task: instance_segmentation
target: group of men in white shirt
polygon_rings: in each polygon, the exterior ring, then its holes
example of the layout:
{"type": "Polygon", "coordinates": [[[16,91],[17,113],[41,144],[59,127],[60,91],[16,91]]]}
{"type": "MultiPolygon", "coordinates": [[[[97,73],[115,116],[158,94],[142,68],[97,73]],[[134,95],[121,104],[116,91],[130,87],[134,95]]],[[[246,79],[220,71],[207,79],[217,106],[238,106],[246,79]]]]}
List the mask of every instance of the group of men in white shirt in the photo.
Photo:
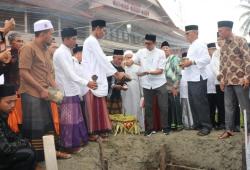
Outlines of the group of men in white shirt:
{"type": "Polygon", "coordinates": [[[209,43],[207,46],[198,39],[198,25],[190,25],[185,27],[187,41],[191,43],[190,44],[187,54],[187,58],[183,59],[181,65],[184,69],[182,78],[186,80],[188,84],[188,96],[193,118],[194,128],[199,130],[198,135],[203,136],[209,134],[213,126],[216,129],[226,129],[219,137],[220,139],[224,139],[234,135],[234,132],[240,131],[240,113],[239,104],[241,109],[246,111],[248,125],[250,122],[250,118],[249,114],[250,110],[250,102],[248,94],[249,87],[250,59],[248,44],[244,38],[236,36],[232,33],[233,21],[218,21],[218,32],[217,36],[218,40],[218,44],[221,49],[217,50],[215,43],[209,43]],[[215,117],[216,109],[218,117],[217,122],[215,117]]]}
{"type": "MultiPolygon", "coordinates": [[[[123,72],[118,72],[116,68],[107,60],[98,40],[104,37],[106,30],[106,22],[103,20],[95,20],[91,22],[92,30],[91,34],[84,42],[83,47],[76,47],[74,52],[75,56],[72,57],[72,49],[76,46],[77,32],[74,28],[66,28],[62,30],[62,44],[55,52],[53,58],[53,64],[55,72],[55,77],[56,85],[64,94],[62,105],[60,105],[60,133],[61,145],[65,148],[71,151],[76,152],[80,151],[82,144],[88,141],[95,141],[100,138],[105,141],[108,137],[108,133],[112,130],[111,123],[108,114],[106,99],[108,92],[108,86],[107,77],[112,76],[119,81],[127,75],[123,72]],[[84,99],[84,107],[81,106],[81,98],[84,99]],[[81,60],[80,53],[84,54],[81,60]]],[[[214,51],[211,61],[207,46],[198,39],[198,25],[189,25],[185,27],[185,32],[187,40],[190,44],[186,57],[181,61],[180,65],[183,69],[182,74],[184,80],[187,81],[188,94],[188,98],[192,114],[193,128],[199,131],[196,135],[203,136],[208,135],[215,124],[214,119],[214,107],[212,111],[211,101],[213,101],[213,97],[208,97],[207,93],[212,93],[216,92],[220,102],[222,103],[223,94],[219,94],[219,87],[215,77],[209,79],[209,74],[214,75],[218,75],[218,51],[214,51]],[[210,80],[215,88],[209,91],[209,87],[210,80]]],[[[143,93],[145,106],[145,136],[149,136],[154,133],[153,120],[154,115],[153,106],[153,99],[156,95],[160,112],[161,129],[166,136],[170,133],[170,127],[168,117],[168,100],[168,92],[166,86],[165,68],[166,58],[164,51],[156,47],[156,35],[150,34],[146,34],[144,44],[145,48],[141,49],[132,57],[126,61],[128,67],[134,63],[140,65],[136,76],[140,77],[140,85],[143,89],[143,93]]],[[[222,104],[218,104],[217,108],[219,112],[219,126],[224,127],[224,121],[222,104]]],[[[214,44],[209,44],[208,47],[214,47],[214,44]]]]}
{"type": "MultiPolygon", "coordinates": [[[[105,35],[105,30],[106,22],[102,20],[94,20],[92,23],[92,34],[85,40],[83,48],[84,59],[81,61],[76,58],[72,58],[71,50],[76,46],[77,32],[74,28],[64,28],[61,33],[63,42],[59,48],[55,52],[53,58],[53,63],[55,70],[55,77],[58,87],[64,94],[64,98],[60,108],[60,120],[61,130],[60,137],[63,147],[79,151],[81,144],[85,143],[89,140],[96,141],[99,137],[107,141],[107,132],[111,131],[111,125],[108,114],[105,98],[107,95],[108,89],[107,76],[111,75],[115,75],[116,78],[121,79],[124,75],[124,73],[118,73],[114,67],[105,59],[105,55],[102,50],[97,40],[101,38],[105,35]],[[85,107],[81,107],[80,100],[82,96],[85,102],[85,107]]],[[[76,53],[74,57],[78,57],[76,53]]]]}

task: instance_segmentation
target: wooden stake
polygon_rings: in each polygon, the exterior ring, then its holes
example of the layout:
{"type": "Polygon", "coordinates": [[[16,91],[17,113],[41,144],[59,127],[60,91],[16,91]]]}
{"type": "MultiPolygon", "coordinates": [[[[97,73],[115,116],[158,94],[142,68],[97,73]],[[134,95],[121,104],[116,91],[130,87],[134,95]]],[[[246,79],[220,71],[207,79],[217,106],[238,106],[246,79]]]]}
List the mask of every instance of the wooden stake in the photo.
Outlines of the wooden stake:
{"type": "Polygon", "coordinates": [[[58,170],[56,154],[54,139],[54,136],[52,135],[45,135],[47,136],[43,136],[44,155],[45,155],[46,170],[58,170]]]}
{"type": "Polygon", "coordinates": [[[160,170],[166,170],[166,165],[167,167],[166,160],[166,154],[165,145],[163,145],[160,151],[160,170]]]}
{"type": "Polygon", "coordinates": [[[101,138],[99,136],[99,139],[97,141],[99,145],[100,156],[101,170],[108,170],[108,160],[104,159],[103,152],[103,147],[101,138]]]}
{"type": "Polygon", "coordinates": [[[244,123],[245,137],[245,153],[246,165],[246,169],[249,170],[250,170],[250,165],[249,167],[250,162],[250,158],[248,150],[249,145],[248,147],[248,131],[247,122],[247,118],[248,114],[247,116],[245,108],[243,112],[244,116],[244,123]]]}

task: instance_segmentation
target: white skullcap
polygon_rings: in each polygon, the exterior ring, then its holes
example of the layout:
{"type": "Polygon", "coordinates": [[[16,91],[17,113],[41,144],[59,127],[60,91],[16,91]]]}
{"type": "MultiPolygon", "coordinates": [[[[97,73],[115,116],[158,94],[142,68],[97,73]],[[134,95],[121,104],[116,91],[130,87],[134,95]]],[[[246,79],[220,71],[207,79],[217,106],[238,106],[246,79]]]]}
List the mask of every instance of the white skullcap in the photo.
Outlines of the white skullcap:
{"type": "Polygon", "coordinates": [[[53,29],[53,25],[52,25],[51,21],[47,20],[38,20],[40,21],[36,21],[34,24],[34,32],[43,31],[44,30],[53,29]]]}
{"type": "Polygon", "coordinates": [[[132,54],[133,55],[134,54],[133,51],[129,50],[127,50],[124,52],[124,56],[129,55],[127,54],[132,54]]]}

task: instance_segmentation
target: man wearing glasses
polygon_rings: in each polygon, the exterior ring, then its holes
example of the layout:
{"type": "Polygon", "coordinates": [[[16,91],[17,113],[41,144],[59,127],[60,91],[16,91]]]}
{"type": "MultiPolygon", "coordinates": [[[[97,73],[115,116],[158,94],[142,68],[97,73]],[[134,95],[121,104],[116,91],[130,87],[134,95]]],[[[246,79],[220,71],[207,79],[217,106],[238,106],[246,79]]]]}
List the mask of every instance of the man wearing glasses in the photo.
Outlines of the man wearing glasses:
{"type": "Polygon", "coordinates": [[[145,128],[145,136],[150,136],[154,133],[153,124],[153,98],[156,94],[158,100],[158,104],[160,109],[161,125],[164,134],[167,135],[169,134],[168,117],[168,94],[166,86],[166,80],[164,70],[166,62],[165,53],[161,50],[156,47],[156,35],[146,34],[145,39],[145,48],[139,50],[134,56],[131,62],[133,62],[140,65],[140,70],[137,75],[141,77],[141,85],[143,89],[145,104],[145,120],[146,124],[145,128]]]}

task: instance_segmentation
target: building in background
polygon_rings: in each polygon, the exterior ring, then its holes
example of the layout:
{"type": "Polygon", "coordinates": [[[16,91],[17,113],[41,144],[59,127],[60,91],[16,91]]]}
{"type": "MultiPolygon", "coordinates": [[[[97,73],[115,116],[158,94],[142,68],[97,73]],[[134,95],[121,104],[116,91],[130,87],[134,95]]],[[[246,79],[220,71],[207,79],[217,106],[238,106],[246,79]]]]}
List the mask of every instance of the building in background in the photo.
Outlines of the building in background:
{"type": "MultiPolygon", "coordinates": [[[[60,30],[64,27],[75,27],[78,31],[78,38],[81,43],[89,35],[90,29],[90,21],[94,19],[103,19],[107,21],[107,34],[104,40],[101,40],[101,44],[107,54],[110,54],[115,48],[130,49],[135,51],[143,46],[144,37],[146,33],[152,33],[157,35],[158,46],[163,41],[167,40],[173,48],[178,53],[187,47],[184,36],[184,32],[176,26],[172,19],[177,21],[176,17],[169,18],[173,16],[173,12],[167,10],[162,2],[155,0],[44,0],[40,1],[34,0],[1,0],[0,5],[0,16],[2,20],[1,22],[12,17],[16,19],[16,31],[18,31],[25,35],[26,40],[32,39],[33,35],[33,23],[40,19],[47,19],[51,20],[55,29],[54,35],[57,41],[60,41],[60,30]]],[[[177,3],[174,7],[179,8],[178,1],[177,3]]],[[[175,1],[171,2],[174,4],[175,1]]]]}

